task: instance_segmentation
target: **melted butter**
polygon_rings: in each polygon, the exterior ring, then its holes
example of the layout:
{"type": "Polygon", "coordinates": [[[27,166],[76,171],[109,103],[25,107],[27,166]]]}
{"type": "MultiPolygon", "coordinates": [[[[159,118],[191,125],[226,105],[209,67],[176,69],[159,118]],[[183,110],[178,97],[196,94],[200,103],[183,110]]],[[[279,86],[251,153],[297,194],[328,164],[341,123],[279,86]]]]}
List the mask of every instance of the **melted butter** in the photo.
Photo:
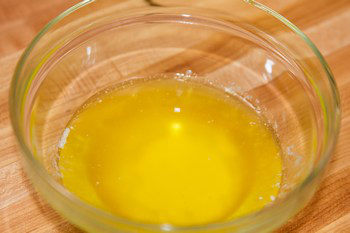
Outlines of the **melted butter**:
{"type": "Polygon", "coordinates": [[[229,220],[260,209],[272,201],[278,192],[282,169],[279,146],[272,132],[258,115],[237,98],[217,89],[189,81],[181,82],[174,79],[160,79],[131,83],[102,92],[92,97],[72,118],[63,134],[59,151],[60,155],[59,164],[63,185],[69,190],[88,203],[122,217],[145,223],[168,223],[182,226],[204,224],[229,220]]]}

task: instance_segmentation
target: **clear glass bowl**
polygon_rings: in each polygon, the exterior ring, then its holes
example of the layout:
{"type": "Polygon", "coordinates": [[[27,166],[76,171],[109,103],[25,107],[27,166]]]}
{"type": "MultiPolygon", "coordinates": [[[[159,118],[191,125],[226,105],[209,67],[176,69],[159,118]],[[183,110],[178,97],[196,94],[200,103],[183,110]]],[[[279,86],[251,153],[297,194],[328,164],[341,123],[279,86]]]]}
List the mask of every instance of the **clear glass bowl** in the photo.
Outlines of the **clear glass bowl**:
{"type": "Polygon", "coordinates": [[[84,1],[69,9],[54,19],[39,33],[28,47],[18,63],[12,82],[10,94],[10,108],[12,124],[23,154],[25,168],[36,188],[56,210],[82,229],[93,232],[159,232],[163,231],[180,232],[261,232],[270,231],[278,227],[299,210],[312,196],[333,150],[338,135],[340,114],[338,92],[332,75],[325,61],[313,43],[296,27],[277,13],[254,1],[233,1],[225,5],[212,1],[157,1],[84,1]],[[182,227],[167,224],[159,225],[138,223],[115,216],[82,202],[61,185],[57,165],[57,144],[67,123],[78,107],[93,94],[108,86],[131,79],[148,76],[166,74],[186,75],[211,82],[218,87],[239,97],[267,119],[276,132],[283,152],[283,179],[280,192],[275,202],[260,211],[230,221],[198,226],[182,227]]]}

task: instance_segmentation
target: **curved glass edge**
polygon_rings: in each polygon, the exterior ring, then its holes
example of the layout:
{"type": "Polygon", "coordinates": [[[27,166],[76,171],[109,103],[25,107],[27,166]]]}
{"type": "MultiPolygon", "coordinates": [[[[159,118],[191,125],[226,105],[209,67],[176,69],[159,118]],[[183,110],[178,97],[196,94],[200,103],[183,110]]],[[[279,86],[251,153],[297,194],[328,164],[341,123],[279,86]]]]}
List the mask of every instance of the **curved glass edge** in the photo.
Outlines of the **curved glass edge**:
{"type": "MultiPolygon", "coordinates": [[[[22,105],[18,108],[16,105],[17,100],[16,95],[18,91],[16,88],[23,67],[30,53],[43,36],[56,24],[62,19],[80,8],[97,0],[85,0],[68,9],[52,20],[39,32],[25,50],[16,66],[14,74],[11,83],[9,97],[10,114],[11,122],[17,140],[26,159],[31,165],[40,177],[47,183],[52,186],[55,191],[69,199],[82,208],[98,215],[111,221],[117,221],[123,224],[143,228],[148,230],[169,231],[209,230],[219,229],[237,226],[245,220],[263,214],[267,210],[278,207],[274,205],[260,211],[246,215],[228,222],[186,227],[179,227],[166,224],[166,230],[163,225],[139,223],[121,218],[115,216],[85,203],[65,189],[53,179],[32,154],[26,145],[24,139],[21,134],[20,126],[16,120],[20,120],[21,114],[23,112],[24,102],[20,101],[22,105]]],[[[259,9],[264,11],[275,18],[280,21],[292,30],[306,42],[320,61],[328,77],[337,110],[335,114],[334,129],[333,137],[324,157],[308,177],[283,199],[289,199],[296,192],[302,189],[316,177],[319,172],[323,170],[328,161],[336,143],[339,132],[340,120],[340,101],[338,89],[332,74],[327,63],[319,51],[310,39],[297,27],[281,15],[264,5],[253,0],[242,0],[245,2],[259,9]]],[[[26,81],[25,86],[30,85],[35,75],[31,75],[29,79],[26,81]]],[[[27,94],[24,91],[24,96],[27,94]]]]}
{"type": "MultiPolygon", "coordinates": [[[[335,131],[330,135],[325,135],[332,139],[330,145],[327,149],[324,154],[326,154],[323,159],[321,159],[312,172],[296,189],[300,188],[304,186],[325,167],[329,160],[331,156],[330,155],[334,148],[336,144],[338,138],[340,127],[341,112],[341,108],[339,92],[336,82],[332,73],[326,61],[323,56],[308,36],[303,32],[295,25],[287,19],[275,11],[264,5],[254,0],[243,0],[248,3],[264,11],[283,23],[298,35],[301,39],[305,41],[319,60],[328,78],[329,83],[331,88],[332,94],[335,101],[335,108],[334,119],[331,119],[331,122],[333,122],[335,131]]],[[[313,88],[315,88],[316,93],[320,99],[322,110],[325,116],[325,124],[328,129],[329,127],[327,119],[333,114],[328,112],[328,108],[325,104],[324,98],[318,88],[316,84],[311,79],[310,81],[313,88]]]]}

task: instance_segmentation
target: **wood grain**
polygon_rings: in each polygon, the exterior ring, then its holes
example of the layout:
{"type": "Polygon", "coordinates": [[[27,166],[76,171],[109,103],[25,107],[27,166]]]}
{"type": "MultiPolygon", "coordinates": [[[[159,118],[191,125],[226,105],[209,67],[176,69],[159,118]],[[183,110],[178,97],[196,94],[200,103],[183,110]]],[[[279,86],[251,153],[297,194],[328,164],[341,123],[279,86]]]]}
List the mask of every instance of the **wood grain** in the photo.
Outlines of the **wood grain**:
{"type": "MultiPolygon", "coordinates": [[[[300,0],[290,0],[286,1],[274,0],[259,1],[280,12],[303,30],[314,42],[325,57],[333,72],[339,87],[342,103],[342,127],[337,147],[320,188],[312,200],[305,208],[277,232],[330,232],[343,233],[350,232],[350,144],[350,94],[349,64],[350,56],[350,0],[320,0],[316,1],[300,0]]],[[[48,206],[35,192],[23,171],[19,158],[19,152],[16,146],[8,114],[8,93],[11,77],[16,63],[25,47],[40,29],[51,19],[70,6],[74,5],[79,0],[52,0],[48,1],[40,0],[0,0],[0,139],[0,232],[78,232],[80,231],[71,225],[48,206]]]]}

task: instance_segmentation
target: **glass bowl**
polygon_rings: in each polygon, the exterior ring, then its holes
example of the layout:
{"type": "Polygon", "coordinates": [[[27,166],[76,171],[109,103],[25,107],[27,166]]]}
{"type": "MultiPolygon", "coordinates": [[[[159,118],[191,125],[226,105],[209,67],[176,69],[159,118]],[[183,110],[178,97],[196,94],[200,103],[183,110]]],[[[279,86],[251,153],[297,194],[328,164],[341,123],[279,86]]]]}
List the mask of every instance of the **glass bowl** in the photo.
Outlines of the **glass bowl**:
{"type": "Polygon", "coordinates": [[[338,93],[334,79],[325,61],[313,43],[292,23],[267,7],[253,1],[233,1],[225,5],[212,1],[134,1],[83,1],[64,12],[42,29],[25,51],[17,65],[10,90],[10,109],[12,124],[22,152],[25,169],[38,191],[56,210],[82,229],[93,232],[263,232],[275,229],[300,210],[311,197],[318,185],[334,147],[338,135],[340,114],[338,93]],[[72,115],[81,104],[101,89],[124,81],[160,74],[202,79],[240,98],[253,108],[267,120],[277,135],[283,154],[283,178],[278,196],[274,202],[261,210],[230,221],[204,225],[183,227],[166,224],[159,225],[139,223],[113,215],[83,202],[63,187],[60,182],[60,175],[57,168],[57,147],[60,137],[72,115]]]}

